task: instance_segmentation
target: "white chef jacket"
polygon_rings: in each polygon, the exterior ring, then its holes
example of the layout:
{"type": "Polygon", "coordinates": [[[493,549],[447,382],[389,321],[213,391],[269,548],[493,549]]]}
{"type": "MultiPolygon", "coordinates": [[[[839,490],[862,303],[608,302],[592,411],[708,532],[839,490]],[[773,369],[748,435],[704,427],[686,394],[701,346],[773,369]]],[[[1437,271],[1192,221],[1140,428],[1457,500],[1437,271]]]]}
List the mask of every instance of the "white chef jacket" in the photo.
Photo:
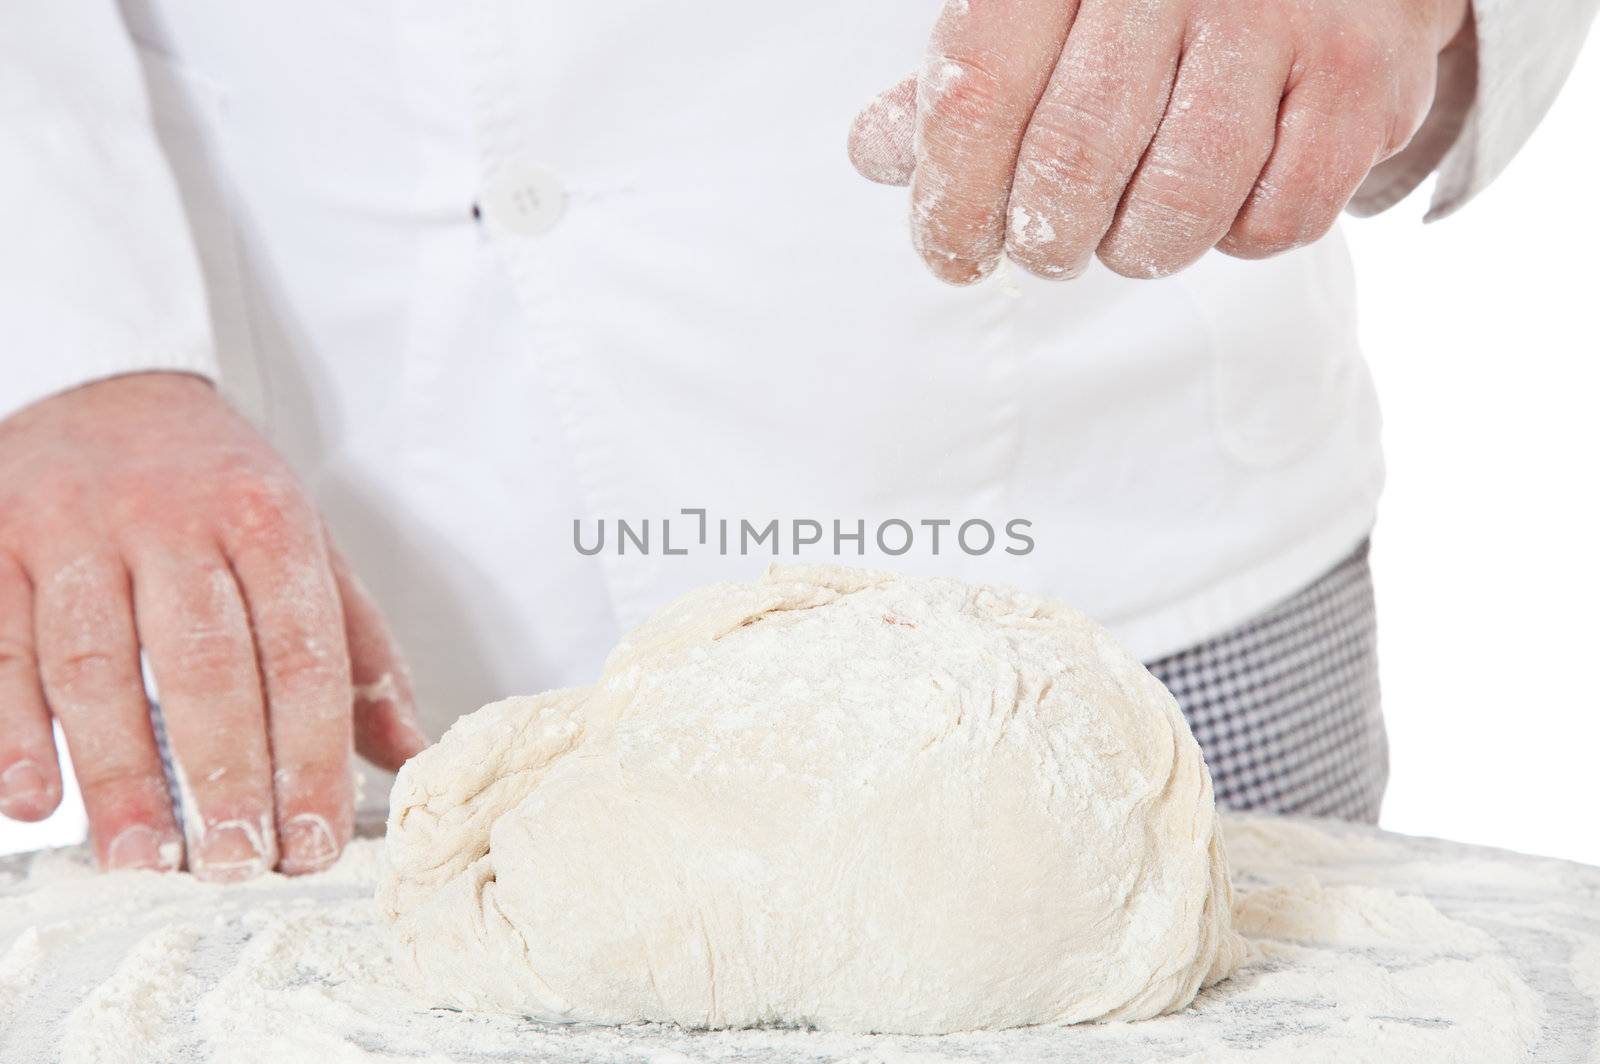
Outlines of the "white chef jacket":
{"type": "MultiPolygon", "coordinates": [[[[917,63],[938,6],[935,0],[408,2],[224,4],[203,0],[11,0],[0,8],[0,320],[8,345],[0,414],[87,380],[135,370],[185,370],[210,376],[261,425],[299,472],[400,634],[432,729],[495,696],[587,681],[618,634],[674,594],[706,580],[753,577],[776,549],[792,560],[795,521],[815,521],[827,534],[798,557],[903,568],[1020,585],[1079,604],[1148,660],[1230,628],[1315,578],[1369,533],[1382,481],[1378,408],[1357,346],[1350,265],[1339,236],[1266,263],[1212,256],[1172,279],[1130,282],[1099,269],[1068,285],[1019,276],[956,290],[930,278],[909,248],[904,191],[868,185],[846,163],[843,138],[858,107],[917,63]],[[966,521],[1025,522],[1032,550],[964,552],[951,534],[966,521]],[[654,524],[653,550],[575,549],[616,519],[654,524]],[[777,519],[783,535],[723,553],[718,528],[777,519]]],[[[1477,0],[1477,56],[1442,72],[1441,102],[1414,147],[1376,173],[1357,205],[1378,210],[1439,168],[1436,214],[1464,202],[1500,170],[1545,111],[1576,55],[1595,0],[1477,0]]]]}

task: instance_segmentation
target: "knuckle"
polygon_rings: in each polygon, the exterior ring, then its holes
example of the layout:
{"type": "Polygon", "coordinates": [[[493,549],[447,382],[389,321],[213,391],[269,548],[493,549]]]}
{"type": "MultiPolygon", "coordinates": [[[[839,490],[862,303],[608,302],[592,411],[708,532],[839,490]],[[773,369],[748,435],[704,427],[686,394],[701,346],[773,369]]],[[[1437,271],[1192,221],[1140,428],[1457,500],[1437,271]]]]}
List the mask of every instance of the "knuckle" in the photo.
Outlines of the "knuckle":
{"type": "Polygon", "coordinates": [[[936,57],[925,66],[918,87],[918,112],[926,117],[925,131],[953,135],[960,140],[981,138],[992,128],[996,114],[1008,111],[1011,106],[1005,95],[1004,82],[979,61],[949,57],[936,57]]]}
{"type": "Polygon", "coordinates": [[[51,523],[83,510],[89,493],[89,486],[81,477],[70,475],[51,477],[29,487],[28,507],[38,515],[41,522],[51,523]]]}
{"type": "Polygon", "coordinates": [[[1226,209],[1213,192],[1208,175],[1173,170],[1158,178],[1142,183],[1142,187],[1130,199],[1122,220],[1116,231],[1117,242],[1170,243],[1188,243],[1216,229],[1226,209]]]}
{"type": "Polygon", "coordinates": [[[259,636],[270,695],[282,698],[297,692],[321,695],[331,706],[341,708],[347,715],[350,709],[349,688],[349,667],[344,650],[333,641],[303,629],[259,636]]]}
{"type": "Polygon", "coordinates": [[[231,648],[235,644],[234,625],[240,619],[236,584],[231,570],[218,560],[210,558],[195,563],[185,570],[181,581],[175,581],[173,591],[175,611],[185,626],[183,634],[190,642],[205,643],[216,642],[231,648]]]}
{"type": "Polygon", "coordinates": [[[1025,161],[1021,176],[1038,190],[1093,200],[1106,200],[1117,190],[1113,188],[1119,167],[1114,140],[1101,124],[1103,119],[1087,117],[1087,113],[1065,103],[1051,108],[1048,115],[1036,115],[1034,132],[1029,135],[1037,145],[1025,161]],[[1066,120],[1071,115],[1085,115],[1083,122],[1066,120]]]}
{"type": "Polygon", "coordinates": [[[260,636],[263,656],[268,659],[273,669],[281,675],[302,675],[314,678],[335,672],[338,658],[326,640],[308,631],[295,630],[260,636]]]}
{"type": "Polygon", "coordinates": [[[1231,0],[1226,7],[1208,11],[1201,24],[1214,32],[1231,33],[1248,43],[1261,46],[1291,39],[1294,25],[1294,11],[1279,0],[1231,0]]]}
{"type": "Polygon", "coordinates": [[[149,581],[150,624],[140,630],[141,641],[164,692],[173,697],[214,697],[220,692],[241,692],[255,683],[255,651],[232,572],[218,561],[206,560],[194,563],[185,558],[167,581],[149,581]]]}
{"type": "Polygon", "coordinates": [[[234,534],[244,540],[272,547],[282,547],[303,536],[311,524],[309,508],[297,486],[286,475],[253,470],[235,475],[228,480],[224,492],[227,520],[234,534]]]}
{"type": "Polygon", "coordinates": [[[1036,275],[1053,280],[1076,277],[1085,268],[1093,248],[1110,221],[1120,195],[1122,180],[1109,143],[1085,131],[1061,129],[1044,134],[1021,162],[1009,220],[1008,249],[1018,263],[1036,275]]]}
{"type": "Polygon", "coordinates": [[[37,660],[32,646],[25,640],[0,633],[0,672],[20,671],[28,673],[34,673],[38,667],[37,660]]]}
{"type": "Polygon", "coordinates": [[[1053,92],[1042,102],[1035,115],[1034,126],[1044,132],[1067,139],[1082,140],[1090,144],[1111,145],[1118,141],[1120,123],[1113,117],[1116,109],[1107,103],[1104,92],[1096,89],[1093,83],[1074,82],[1074,90],[1053,92]]]}
{"type": "Polygon", "coordinates": [[[105,508],[115,527],[164,527],[182,519],[187,507],[173,505],[173,494],[179,479],[169,467],[134,470],[121,470],[106,485],[105,508]]]}
{"type": "Polygon", "coordinates": [[[1344,86],[1361,86],[1379,83],[1385,79],[1393,62],[1394,48],[1374,30],[1357,23],[1346,22],[1338,32],[1325,35],[1322,41],[1322,66],[1335,81],[1344,86]]]}
{"type": "Polygon", "coordinates": [[[253,656],[249,647],[226,632],[191,632],[185,634],[173,657],[172,664],[181,675],[181,689],[196,692],[220,692],[234,690],[244,683],[254,670],[253,656]]]}
{"type": "Polygon", "coordinates": [[[132,674],[122,656],[98,648],[68,652],[44,661],[41,674],[46,686],[68,703],[79,703],[100,698],[118,689],[133,684],[132,674]]]}

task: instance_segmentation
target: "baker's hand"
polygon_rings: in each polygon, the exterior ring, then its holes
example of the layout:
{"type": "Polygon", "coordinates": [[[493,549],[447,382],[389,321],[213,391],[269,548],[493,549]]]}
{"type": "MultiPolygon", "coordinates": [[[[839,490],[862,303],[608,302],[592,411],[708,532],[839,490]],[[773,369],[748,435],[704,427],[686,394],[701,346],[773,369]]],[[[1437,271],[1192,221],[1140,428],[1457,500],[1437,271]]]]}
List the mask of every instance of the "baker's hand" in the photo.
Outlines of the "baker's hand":
{"type": "Polygon", "coordinates": [[[158,373],[116,377],[52,397],[0,421],[0,812],[22,821],[43,818],[58,804],[62,786],[51,733],[52,713],[66,734],[101,867],[176,869],[182,860],[200,878],[237,881],[272,868],[297,874],[327,866],[348,842],[352,828],[351,748],[390,770],[423,747],[405,669],[376,609],[330,546],[316,510],[271,447],[203,381],[192,376],[158,373]],[[177,768],[187,839],[179,835],[149,717],[140,663],[141,647],[151,667],[177,768]]]}
{"type": "Polygon", "coordinates": [[[993,271],[1003,252],[1030,271],[1048,278],[1074,278],[1096,254],[1114,271],[1133,278],[1165,276],[1194,262],[1213,246],[1243,258],[1264,257],[1306,244],[1326,233],[1371,168],[1402,149],[1421,125],[1433,98],[1439,53],[1454,42],[1471,42],[1466,0],[947,0],[922,71],[879,96],[858,118],[851,137],[851,157],[865,177],[911,187],[913,238],[933,273],[950,283],[969,284],[993,271]]]}

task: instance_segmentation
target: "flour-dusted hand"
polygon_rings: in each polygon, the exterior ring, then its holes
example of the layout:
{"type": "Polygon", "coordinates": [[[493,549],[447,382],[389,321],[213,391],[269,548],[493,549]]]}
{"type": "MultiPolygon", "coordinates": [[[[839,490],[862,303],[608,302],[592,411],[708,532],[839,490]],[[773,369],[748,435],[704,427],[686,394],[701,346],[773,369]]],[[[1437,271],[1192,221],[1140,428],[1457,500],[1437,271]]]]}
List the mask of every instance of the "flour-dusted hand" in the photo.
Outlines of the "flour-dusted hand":
{"type": "Polygon", "coordinates": [[[1471,43],[1467,0],[948,0],[937,23],[925,67],[873,101],[858,118],[851,136],[851,157],[865,177],[911,186],[914,244],[937,276],[955,284],[973,283],[994,270],[1003,253],[1039,276],[1068,279],[1082,273],[1094,255],[1126,277],[1158,277],[1183,269],[1213,247],[1241,257],[1264,257],[1307,244],[1325,234],[1373,166],[1401,151],[1428,115],[1442,50],[1471,43]]]}
{"type": "Polygon", "coordinates": [[[314,507],[271,447],[200,378],[158,372],[114,378],[51,397],[0,422],[0,812],[25,821],[49,815],[62,793],[50,724],[52,714],[66,734],[102,867],[176,869],[184,858],[195,876],[222,881],[248,878],[274,867],[293,874],[326,867],[349,841],[352,825],[351,749],[392,770],[423,746],[404,668],[375,608],[333,551],[314,507]],[[142,649],[156,681],[183,798],[186,839],[180,839],[150,721],[140,662],[142,649]]]}

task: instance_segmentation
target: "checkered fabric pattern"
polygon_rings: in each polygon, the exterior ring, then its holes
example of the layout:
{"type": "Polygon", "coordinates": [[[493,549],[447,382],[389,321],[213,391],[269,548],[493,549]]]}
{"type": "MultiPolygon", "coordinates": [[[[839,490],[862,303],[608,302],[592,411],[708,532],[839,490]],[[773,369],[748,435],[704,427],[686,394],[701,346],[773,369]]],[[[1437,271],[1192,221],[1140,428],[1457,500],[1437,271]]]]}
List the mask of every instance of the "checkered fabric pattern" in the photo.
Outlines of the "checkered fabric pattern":
{"type": "Polygon", "coordinates": [[[1220,807],[1320,816],[1376,823],[1388,775],[1387,743],[1382,718],[1375,643],[1376,631],[1372,582],[1366,544],[1309,587],[1235,631],[1148,665],[1177,699],[1204,753],[1220,807]]]}

